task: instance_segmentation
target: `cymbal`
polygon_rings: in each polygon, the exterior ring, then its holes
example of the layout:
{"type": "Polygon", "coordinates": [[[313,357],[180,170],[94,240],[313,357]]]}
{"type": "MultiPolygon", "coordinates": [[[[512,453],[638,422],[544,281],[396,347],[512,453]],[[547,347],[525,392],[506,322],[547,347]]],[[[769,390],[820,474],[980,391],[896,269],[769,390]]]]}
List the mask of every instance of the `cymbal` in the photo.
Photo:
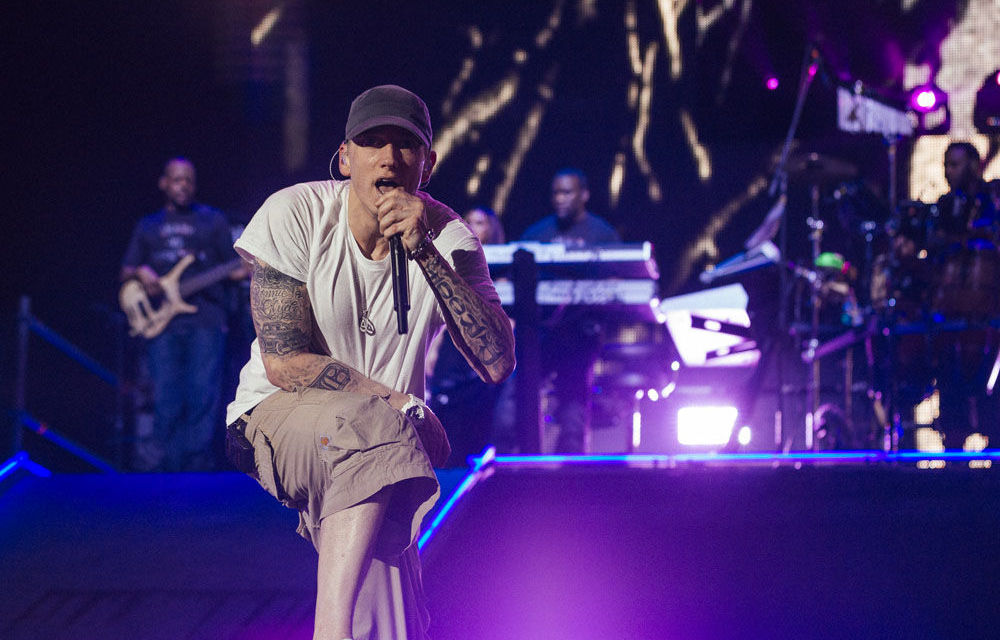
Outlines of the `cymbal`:
{"type": "Polygon", "coordinates": [[[812,184],[823,184],[846,181],[857,176],[857,167],[847,161],[813,152],[796,152],[789,156],[786,170],[790,178],[812,184]]]}

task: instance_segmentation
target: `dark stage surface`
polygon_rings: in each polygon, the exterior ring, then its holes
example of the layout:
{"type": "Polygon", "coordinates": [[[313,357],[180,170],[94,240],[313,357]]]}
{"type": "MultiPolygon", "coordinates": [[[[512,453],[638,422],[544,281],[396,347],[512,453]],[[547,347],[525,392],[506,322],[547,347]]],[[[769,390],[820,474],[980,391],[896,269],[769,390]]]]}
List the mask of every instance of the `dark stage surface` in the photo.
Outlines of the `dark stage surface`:
{"type": "Polygon", "coordinates": [[[998,477],[954,468],[930,473],[907,467],[837,466],[796,468],[718,468],[638,469],[598,467],[551,469],[502,469],[476,488],[425,550],[426,588],[436,607],[439,638],[504,638],[961,638],[990,637],[997,615],[993,596],[997,586],[998,477]]]}
{"type": "MultiPolygon", "coordinates": [[[[687,638],[991,638],[998,618],[995,605],[1000,545],[1000,475],[952,461],[946,469],[919,470],[908,464],[765,465],[683,464],[670,468],[585,464],[557,466],[496,465],[461,499],[424,548],[424,581],[430,602],[433,638],[687,638]]],[[[0,497],[4,597],[0,602],[0,636],[7,638],[309,638],[312,628],[314,551],[293,533],[295,518],[244,477],[233,474],[196,475],[69,475],[20,479],[0,497]]],[[[442,478],[446,493],[458,480],[454,475],[442,478]]]]}

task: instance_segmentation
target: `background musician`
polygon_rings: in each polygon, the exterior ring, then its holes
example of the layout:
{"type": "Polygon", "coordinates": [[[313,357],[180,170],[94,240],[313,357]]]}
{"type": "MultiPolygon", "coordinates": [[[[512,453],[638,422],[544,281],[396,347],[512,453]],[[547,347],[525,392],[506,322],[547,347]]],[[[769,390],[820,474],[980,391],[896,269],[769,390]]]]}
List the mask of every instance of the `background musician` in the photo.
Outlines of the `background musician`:
{"type": "MultiPolygon", "coordinates": [[[[185,301],[197,308],[172,317],[159,334],[148,339],[145,345],[145,355],[153,395],[153,438],[138,452],[136,464],[141,470],[174,471],[208,470],[215,467],[213,441],[221,425],[221,393],[227,322],[227,303],[223,282],[216,282],[189,296],[185,301]]],[[[168,273],[186,255],[195,259],[183,272],[184,277],[193,276],[239,258],[233,249],[229,223],[223,213],[211,207],[195,202],[196,174],[194,165],[185,158],[173,158],[166,163],[158,183],[165,199],[162,209],[142,218],[135,228],[122,261],[120,302],[135,332],[148,324],[154,311],[150,299],[163,293],[160,277],[168,273]]],[[[238,270],[228,275],[234,279],[245,277],[245,272],[238,270]]]]}
{"type": "Polygon", "coordinates": [[[602,218],[588,211],[587,207],[590,196],[586,175],[580,170],[573,168],[565,168],[558,171],[553,178],[551,190],[551,201],[553,212],[530,226],[521,237],[521,241],[554,242],[570,246],[582,246],[621,243],[621,239],[616,230],[602,218]]]}
{"type": "MultiPolygon", "coordinates": [[[[591,394],[592,367],[600,351],[602,326],[591,310],[580,308],[564,313],[557,313],[542,329],[542,360],[544,368],[553,375],[553,391],[555,406],[552,415],[560,428],[555,451],[559,453],[585,453],[588,448],[592,399],[591,394]]],[[[579,169],[567,168],[557,172],[552,180],[551,195],[552,213],[530,226],[521,237],[521,241],[553,242],[575,247],[620,243],[621,239],[616,230],[602,218],[587,210],[590,195],[586,177],[579,169]]]]}
{"type": "Polygon", "coordinates": [[[986,383],[997,347],[996,329],[989,324],[1000,312],[1000,254],[997,249],[997,215],[987,184],[983,181],[981,159],[975,147],[970,142],[953,142],[947,147],[944,157],[944,172],[950,191],[940,198],[932,212],[929,246],[936,283],[931,307],[936,318],[959,323],[960,330],[946,329],[930,336],[932,372],[939,392],[940,408],[939,429],[943,432],[945,446],[950,449],[982,449],[983,443],[965,440],[973,433],[988,435],[995,430],[996,410],[994,399],[986,395],[986,383]]]}
{"type": "Polygon", "coordinates": [[[944,172],[950,190],[938,200],[934,222],[936,244],[959,241],[971,236],[992,240],[995,234],[996,211],[989,187],[982,177],[982,165],[979,153],[975,146],[968,142],[953,142],[947,147],[944,157],[944,172]]]}

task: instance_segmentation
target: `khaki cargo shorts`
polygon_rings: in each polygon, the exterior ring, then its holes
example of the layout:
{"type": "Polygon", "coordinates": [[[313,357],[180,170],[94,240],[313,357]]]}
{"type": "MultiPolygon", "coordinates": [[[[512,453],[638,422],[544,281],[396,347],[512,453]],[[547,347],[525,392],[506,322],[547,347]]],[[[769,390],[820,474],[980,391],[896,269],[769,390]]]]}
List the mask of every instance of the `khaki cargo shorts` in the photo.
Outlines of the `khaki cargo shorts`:
{"type": "Polygon", "coordinates": [[[324,517],[366,500],[384,488],[394,486],[385,520],[374,548],[375,556],[386,558],[398,555],[416,540],[423,518],[439,497],[440,489],[428,457],[411,422],[381,398],[374,395],[306,388],[291,392],[277,391],[254,408],[246,427],[246,437],[253,444],[259,482],[263,488],[287,506],[300,512],[298,532],[318,548],[320,523],[324,517]]]}

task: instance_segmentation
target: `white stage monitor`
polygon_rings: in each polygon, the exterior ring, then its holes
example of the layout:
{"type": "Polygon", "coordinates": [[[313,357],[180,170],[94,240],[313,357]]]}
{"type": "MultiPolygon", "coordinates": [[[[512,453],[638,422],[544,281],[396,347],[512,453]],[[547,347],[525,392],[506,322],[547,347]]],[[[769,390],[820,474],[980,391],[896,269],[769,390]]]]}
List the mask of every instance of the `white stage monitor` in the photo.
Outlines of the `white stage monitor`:
{"type": "Polygon", "coordinates": [[[748,298],[746,291],[740,283],[733,284],[665,299],[657,307],[658,315],[666,324],[681,358],[687,367],[750,367],[756,365],[760,357],[760,353],[755,342],[750,337],[750,320],[746,310],[748,298]]]}

